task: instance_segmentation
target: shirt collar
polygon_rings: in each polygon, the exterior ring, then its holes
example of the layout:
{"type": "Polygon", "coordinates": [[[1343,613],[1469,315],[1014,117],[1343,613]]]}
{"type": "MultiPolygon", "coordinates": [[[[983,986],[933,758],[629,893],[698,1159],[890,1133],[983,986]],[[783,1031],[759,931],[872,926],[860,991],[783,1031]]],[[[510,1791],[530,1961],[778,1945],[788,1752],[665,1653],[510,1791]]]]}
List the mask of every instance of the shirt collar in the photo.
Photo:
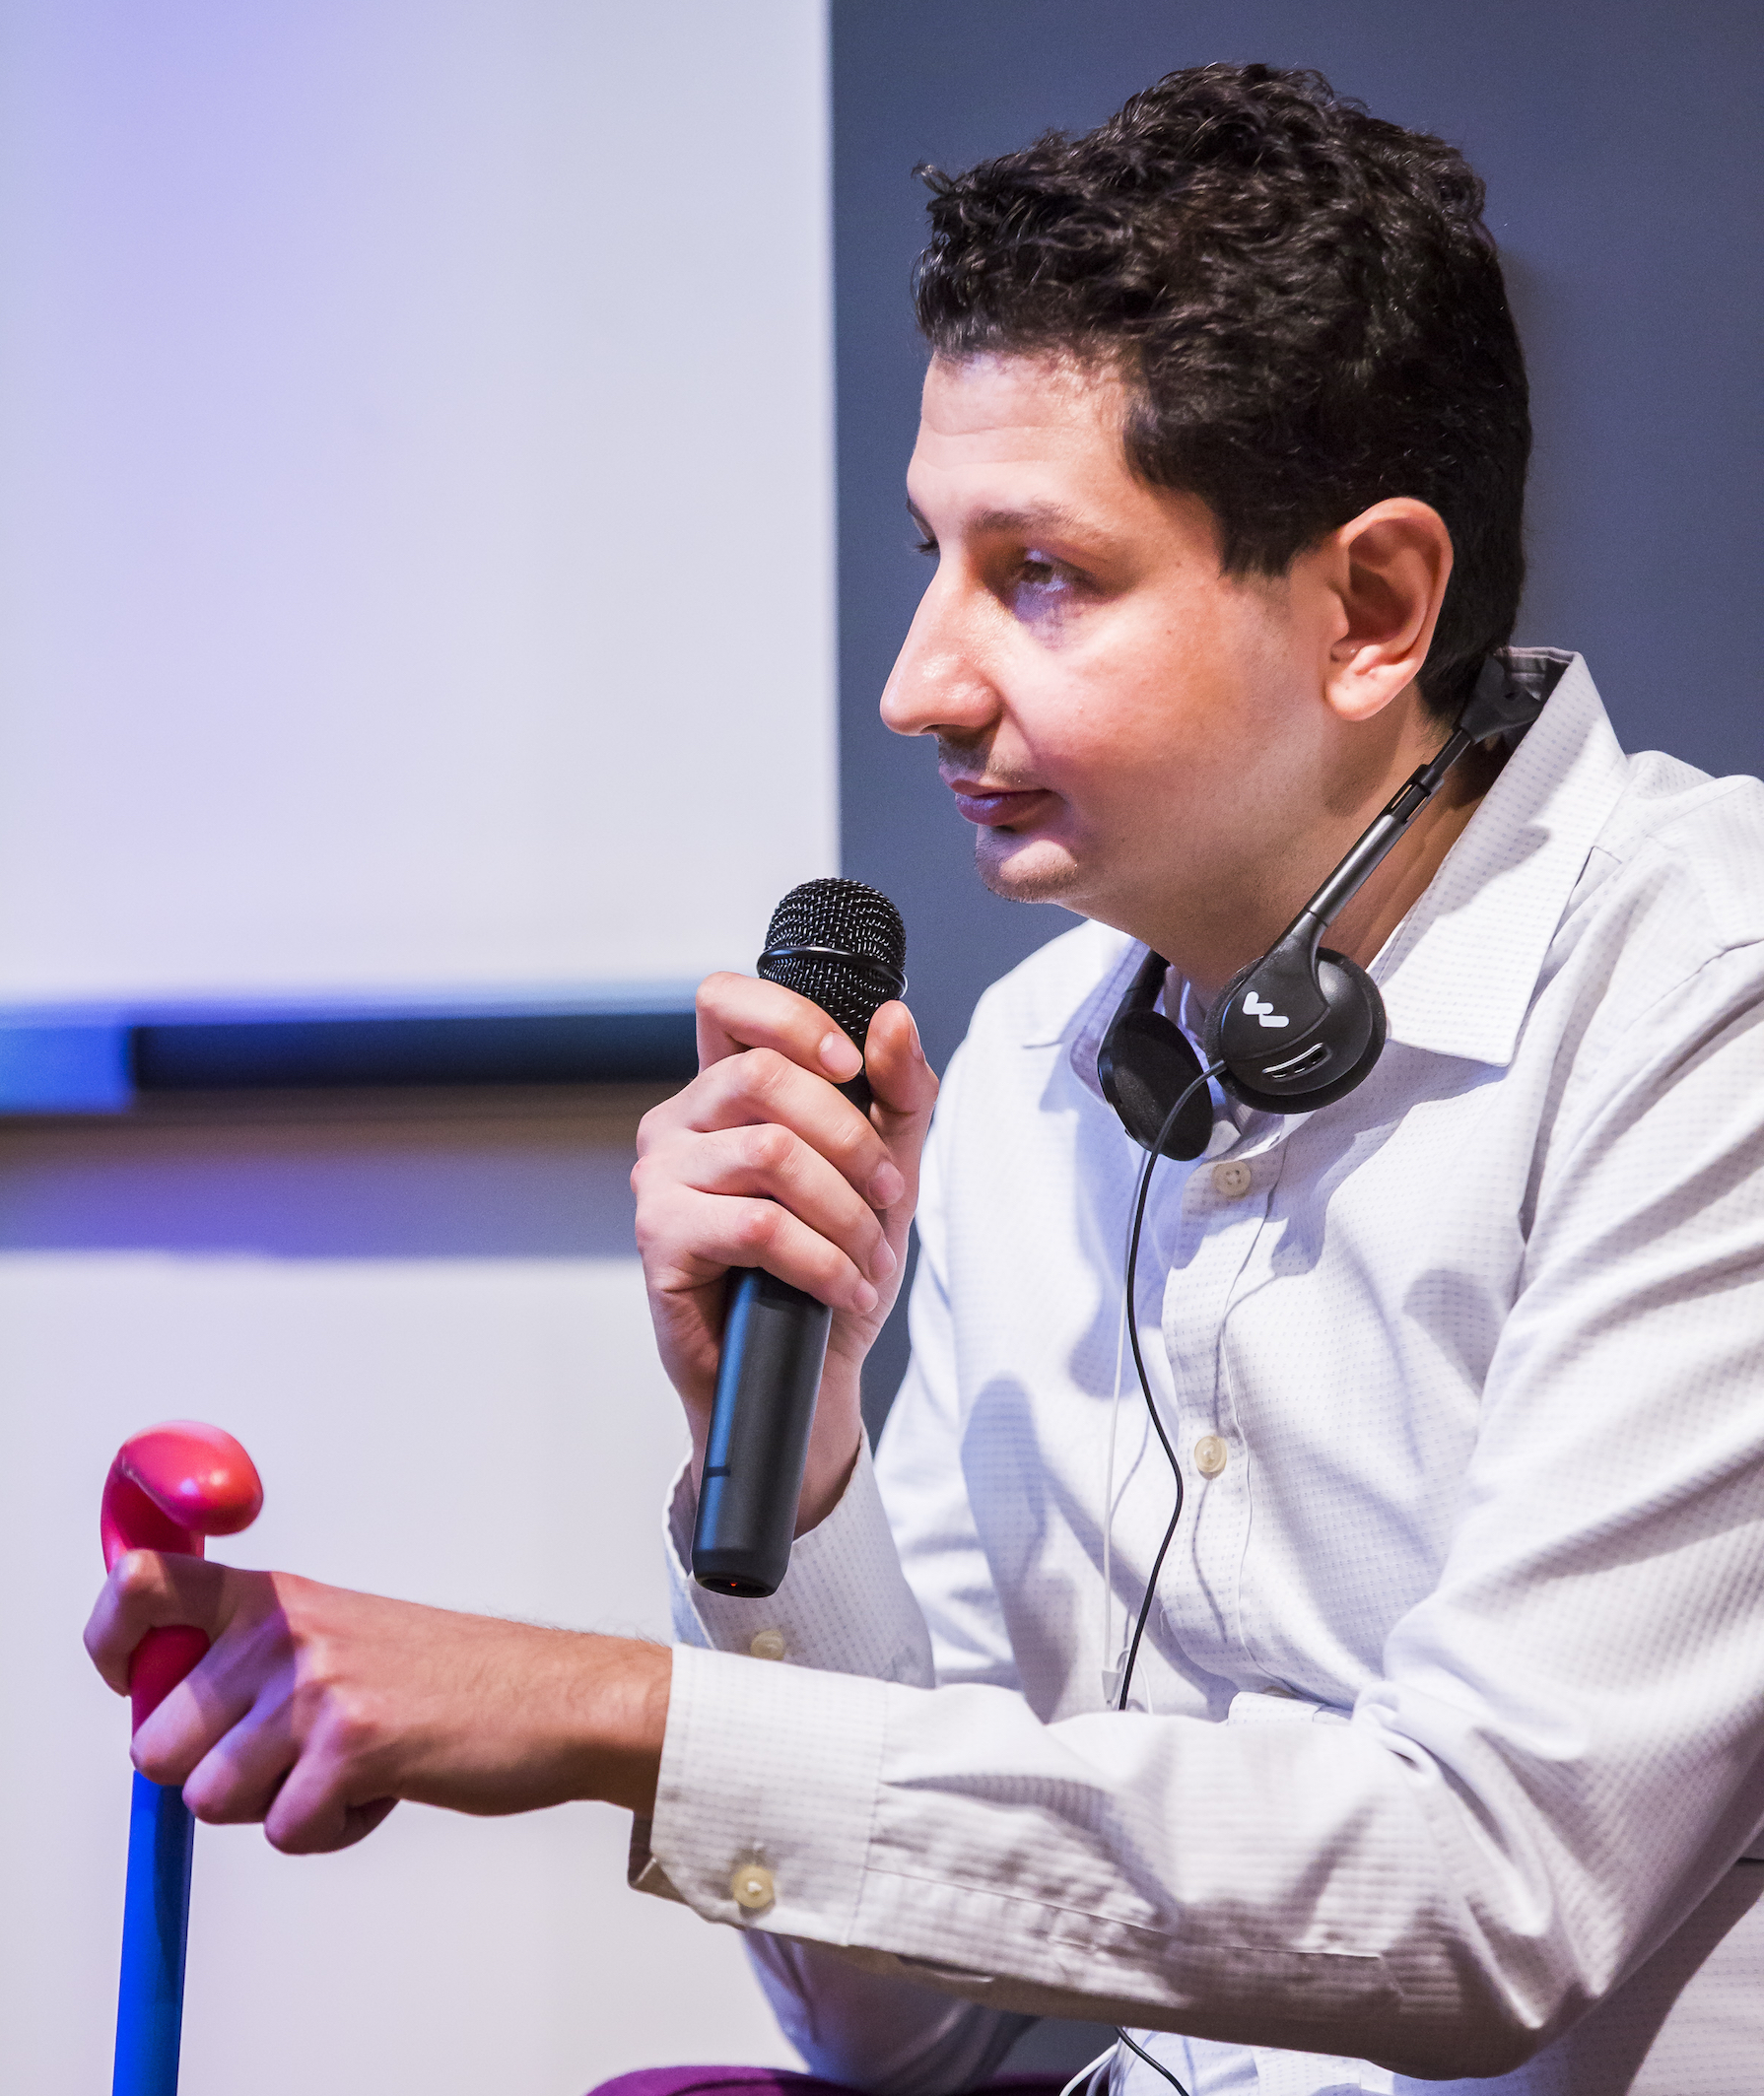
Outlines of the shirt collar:
{"type": "MultiPolygon", "coordinates": [[[[1427,1051],[1503,1066],[1510,1061],[1548,949],[1592,846],[1625,786],[1626,762],[1582,656],[1551,649],[1511,649],[1514,667],[1555,680],[1546,705],[1504,767],[1429,885],[1371,967],[1386,1001],[1390,1040],[1427,1051]]],[[[1071,1065],[1086,1089],[1102,1098],[1095,1061],[1104,1034],[1141,959],[1141,946],[1119,934],[1119,942],[1096,988],[1080,1005],[1071,1022],[1071,1065]]]]}
{"type": "Polygon", "coordinates": [[[1628,767],[1582,656],[1549,650],[1513,650],[1515,666],[1561,670],[1546,706],[1508,761],[1422,896],[1372,966],[1386,1002],[1390,1040],[1431,1052],[1502,1066],[1510,1062],[1551,942],[1596,838],[1625,787],[1628,767]]]}
{"type": "Polygon", "coordinates": [[[1116,933],[1113,962],[1106,967],[1099,985],[1083,999],[1070,1023],[1070,1060],[1073,1070],[1087,1090],[1100,1100],[1104,1098],[1097,1070],[1097,1059],[1106,1031],[1143,957],[1143,948],[1124,934],[1116,933]]]}
{"type": "MultiPolygon", "coordinates": [[[[1105,1100],[1097,1070],[1097,1059],[1106,1031],[1142,959],[1142,947],[1122,934],[1114,934],[1119,944],[1113,964],[1107,968],[1101,984],[1084,999],[1074,1018],[1075,1032],[1069,1053],[1071,1066],[1080,1082],[1097,1100],[1105,1100]]],[[[1213,1131],[1202,1157],[1213,1157],[1234,1146],[1241,1137],[1237,1117],[1246,1112],[1222,1094],[1215,1080],[1211,1090],[1215,1117],[1213,1131]]],[[[1182,1021],[1179,978],[1167,979],[1165,1004],[1182,1021]]],[[[1200,1056],[1200,1043],[1192,1027],[1182,1026],[1200,1056]]]]}

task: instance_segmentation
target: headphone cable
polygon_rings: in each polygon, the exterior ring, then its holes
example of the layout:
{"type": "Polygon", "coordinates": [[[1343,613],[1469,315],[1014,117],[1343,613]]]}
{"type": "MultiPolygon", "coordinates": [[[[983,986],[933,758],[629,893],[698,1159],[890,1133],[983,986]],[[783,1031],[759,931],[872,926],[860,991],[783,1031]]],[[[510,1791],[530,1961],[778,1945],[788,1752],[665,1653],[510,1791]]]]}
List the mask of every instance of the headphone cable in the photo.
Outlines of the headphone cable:
{"type": "MultiPolygon", "coordinates": [[[[1128,1245],[1125,1277],[1126,1326],[1133,1362],[1149,1417],[1170,1466],[1176,1487],[1175,1505],[1151,1570],[1126,1656],[1116,1703],[1117,1712],[1126,1711],[1134,1666],[1166,1556],[1174,1539],[1185,1505],[1186,1489],[1181,1464],[1155,1402],[1141,1349],[1135,1301],[1137,1264],[1152,1172],[1191,1096],[1226,1067],[1222,1060],[1210,1064],[1187,1085],[1168,1114],[1140,1173],[1128,1245]]],[[[1105,1519],[1112,1519],[1112,1510],[1105,1510],[1105,1519]]]]}
{"type": "MultiPolygon", "coordinates": [[[[1141,1351],[1136,1311],[1136,1268],[1152,1173],[1165,1144],[1193,1093],[1224,1069],[1220,1060],[1206,1067],[1183,1090],[1164,1122],[1140,1172],[1127,1251],[1124,1294],[1127,1335],[1142,1394],[1152,1424],[1171,1468],[1176,1488],[1175,1505],[1151,1569],[1125,1659],[1116,1709],[1126,1710],[1134,1666],[1167,1553],[1175,1537],[1185,1504],[1186,1490],[1181,1464],[1157,1407],[1141,1351]]],[[[1164,2078],[1180,2096],[1189,2096],[1185,2086],[1165,2065],[1121,2028],[1117,2028],[1118,2041],[1164,2078]]],[[[1105,1520],[1112,1519],[1112,1510],[1105,1510],[1105,1520]]]]}
{"type": "Polygon", "coordinates": [[[1152,2055],[1149,2051],[1134,2040],[1124,2028],[1117,2027],[1117,2039],[1165,2079],[1178,2092],[1178,2096],[1188,2096],[1188,2091],[1173,2072],[1152,2055]]]}

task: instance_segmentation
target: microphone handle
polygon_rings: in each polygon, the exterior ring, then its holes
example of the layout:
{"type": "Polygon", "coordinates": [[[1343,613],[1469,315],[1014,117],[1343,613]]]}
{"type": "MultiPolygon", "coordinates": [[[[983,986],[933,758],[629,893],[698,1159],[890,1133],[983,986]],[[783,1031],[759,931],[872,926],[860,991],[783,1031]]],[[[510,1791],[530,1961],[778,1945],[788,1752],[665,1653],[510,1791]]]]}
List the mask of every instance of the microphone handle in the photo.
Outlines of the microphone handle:
{"type": "Polygon", "coordinates": [[[733,1273],[693,1542],[692,1571],[698,1583],[712,1590],[756,1598],[774,1594],[787,1571],[805,1461],[833,1314],[812,1296],[759,1269],[733,1273]]]}
{"type": "MultiPolygon", "coordinates": [[[[713,1591],[757,1599],[774,1594],[787,1572],[806,1456],[831,1324],[832,1311],[809,1294],[757,1268],[732,1272],[692,1548],[692,1573],[698,1584],[713,1591]]],[[[872,1097],[863,1072],[838,1088],[866,1114],[872,1097]]]]}

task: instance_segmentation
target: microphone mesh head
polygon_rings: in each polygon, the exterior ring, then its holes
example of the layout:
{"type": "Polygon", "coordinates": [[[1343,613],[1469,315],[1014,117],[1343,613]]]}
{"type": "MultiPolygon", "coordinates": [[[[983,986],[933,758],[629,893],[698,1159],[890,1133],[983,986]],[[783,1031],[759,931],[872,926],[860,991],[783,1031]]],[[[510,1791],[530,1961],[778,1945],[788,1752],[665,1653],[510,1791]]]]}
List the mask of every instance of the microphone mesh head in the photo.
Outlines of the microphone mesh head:
{"type": "Polygon", "coordinates": [[[780,901],[773,914],[757,972],[806,997],[828,1012],[861,1048],[876,1009],[905,990],[906,933],[896,907],[876,890],[848,879],[828,877],[801,884],[780,901]]]}

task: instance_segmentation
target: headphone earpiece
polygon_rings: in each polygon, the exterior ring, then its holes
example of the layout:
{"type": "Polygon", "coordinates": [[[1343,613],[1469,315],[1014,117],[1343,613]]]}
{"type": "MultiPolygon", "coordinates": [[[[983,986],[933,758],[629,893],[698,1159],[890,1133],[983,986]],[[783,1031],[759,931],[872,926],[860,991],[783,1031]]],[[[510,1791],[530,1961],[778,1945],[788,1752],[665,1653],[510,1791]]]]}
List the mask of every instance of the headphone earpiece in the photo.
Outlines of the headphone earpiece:
{"type": "MultiPolygon", "coordinates": [[[[1149,951],[1105,1035],[1097,1059],[1098,1077],[1105,1095],[1136,1142],[1151,1151],[1175,1103],[1203,1069],[1189,1042],[1173,1021],[1154,1009],[1168,972],[1168,963],[1149,951]]],[[[1190,1160],[1206,1149],[1214,1126],[1211,1100],[1206,1087],[1199,1087],[1159,1153],[1176,1160],[1190,1160]]]]}
{"type": "Polygon", "coordinates": [[[1378,987],[1366,971],[1344,955],[1327,948],[1306,953],[1303,941],[1289,939],[1239,973],[1217,999],[1206,1023],[1205,1044],[1209,1062],[1224,1062],[1221,1087],[1251,1107],[1277,1114],[1305,1113],[1331,1104],[1358,1086],[1377,1063],[1387,1038],[1387,1013],[1378,987]]]}
{"type": "MultiPolygon", "coordinates": [[[[1351,959],[1326,948],[1312,953],[1303,935],[1289,939],[1240,972],[1221,993],[1206,1024],[1205,1050],[1208,1064],[1224,1064],[1218,1080],[1227,1093],[1255,1109],[1280,1114],[1305,1113],[1337,1101],[1362,1082],[1379,1059],[1388,1034],[1384,1002],[1371,977],[1351,959]]],[[[1187,1038],[1170,1018],[1154,1009],[1169,971],[1163,956],[1148,952],[1105,1035],[1096,1062],[1103,1093],[1140,1148],[1151,1151],[1173,1106],[1204,1068],[1187,1038]]],[[[1160,1152],[1183,1162],[1201,1155],[1211,1139],[1214,1109],[1205,1088],[1196,1091],[1160,1152]]]]}

